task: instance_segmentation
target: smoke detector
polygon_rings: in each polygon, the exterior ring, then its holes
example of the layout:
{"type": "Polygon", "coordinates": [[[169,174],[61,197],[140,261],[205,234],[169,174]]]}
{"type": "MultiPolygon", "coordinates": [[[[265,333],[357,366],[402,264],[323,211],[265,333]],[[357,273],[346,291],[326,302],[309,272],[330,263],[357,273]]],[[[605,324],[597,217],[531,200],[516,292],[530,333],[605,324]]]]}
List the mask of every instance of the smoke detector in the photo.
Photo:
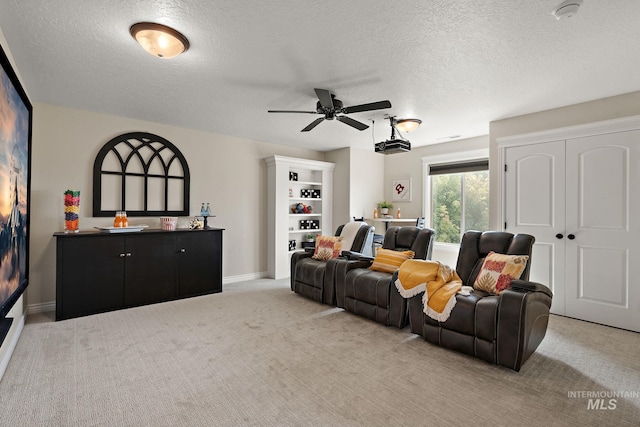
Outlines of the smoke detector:
{"type": "Polygon", "coordinates": [[[561,3],[551,12],[554,17],[559,20],[562,19],[569,18],[576,14],[583,2],[583,0],[566,0],[561,3]]]}

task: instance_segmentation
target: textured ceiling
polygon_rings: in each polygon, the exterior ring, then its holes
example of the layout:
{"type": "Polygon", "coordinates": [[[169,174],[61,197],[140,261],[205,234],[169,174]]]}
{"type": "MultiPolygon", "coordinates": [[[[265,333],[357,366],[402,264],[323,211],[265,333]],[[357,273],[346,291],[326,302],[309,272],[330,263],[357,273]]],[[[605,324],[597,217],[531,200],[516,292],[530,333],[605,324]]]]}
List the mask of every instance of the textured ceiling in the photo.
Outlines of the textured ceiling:
{"type": "Polygon", "coordinates": [[[421,127],[407,136],[414,146],[436,143],[453,134],[468,137],[487,134],[489,121],[640,90],[640,0],[586,0],[576,16],[558,22],[550,13],[560,0],[424,0],[420,1],[338,0],[311,1],[269,0],[134,1],[0,0],[0,24],[32,101],[42,102],[281,144],[298,146],[322,151],[348,146],[372,149],[372,142],[387,139],[391,133],[383,114],[423,119],[421,127]],[[375,119],[375,127],[361,132],[336,121],[322,123],[310,132],[299,132],[317,116],[302,114],[268,114],[267,109],[314,110],[316,101],[314,87],[331,90],[346,106],[390,99],[392,109],[349,115],[368,124],[375,119]],[[138,21],[152,21],[170,25],[186,35],[192,46],[185,54],[170,60],[160,60],[144,52],[129,35],[129,26],[138,21]]]}

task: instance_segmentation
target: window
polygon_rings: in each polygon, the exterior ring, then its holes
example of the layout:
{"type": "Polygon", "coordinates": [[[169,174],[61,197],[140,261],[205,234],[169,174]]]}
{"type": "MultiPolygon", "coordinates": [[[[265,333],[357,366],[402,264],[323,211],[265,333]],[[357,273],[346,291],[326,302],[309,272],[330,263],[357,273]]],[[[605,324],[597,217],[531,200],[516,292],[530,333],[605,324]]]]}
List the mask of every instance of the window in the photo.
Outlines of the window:
{"type": "Polygon", "coordinates": [[[423,159],[425,166],[425,212],[431,226],[436,232],[436,243],[455,244],[459,243],[464,232],[471,230],[485,231],[489,229],[489,182],[488,159],[484,158],[469,158],[469,156],[480,153],[474,152],[458,158],[445,157],[441,156],[423,159]]]}

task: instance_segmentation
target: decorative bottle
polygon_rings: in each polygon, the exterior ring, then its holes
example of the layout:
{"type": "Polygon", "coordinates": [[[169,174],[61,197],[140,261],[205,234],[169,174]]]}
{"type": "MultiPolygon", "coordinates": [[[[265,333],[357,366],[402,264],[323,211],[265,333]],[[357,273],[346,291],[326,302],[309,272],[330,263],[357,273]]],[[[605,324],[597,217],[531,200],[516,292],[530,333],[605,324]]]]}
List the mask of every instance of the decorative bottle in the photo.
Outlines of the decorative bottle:
{"type": "Polygon", "coordinates": [[[115,216],[113,226],[117,228],[122,227],[122,213],[121,211],[117,211],[115,216]]]}
{"type": "Polygon", "coordinates": [[[378,218],[378,213],[377,209],[374,208],[373,213],[373,217],[374,219],[378,218]]]}
{"type": "Polygon", "coordinates": [[[121,227],[128,227],[128,221],[126,211],[122,211],[121,214],[121,227]]]}
{"type": "Polygon", "coordinates": [[[401,212],[399,208],[398,208],[396,213],[396,217],[397,219],[401,219],[401,212]]]}
{"type": "Polygon", "coordinates": [[[206,216],[205,204],[204,201],[201,205],[200,214],[200,216],[206,216]]]}
{"type": "Polygon", "coordinates": [[[211,214],[210,203],[208,203],[206,204],[206,208],[205,212],[206,216],[210,216],[211,214]]]}

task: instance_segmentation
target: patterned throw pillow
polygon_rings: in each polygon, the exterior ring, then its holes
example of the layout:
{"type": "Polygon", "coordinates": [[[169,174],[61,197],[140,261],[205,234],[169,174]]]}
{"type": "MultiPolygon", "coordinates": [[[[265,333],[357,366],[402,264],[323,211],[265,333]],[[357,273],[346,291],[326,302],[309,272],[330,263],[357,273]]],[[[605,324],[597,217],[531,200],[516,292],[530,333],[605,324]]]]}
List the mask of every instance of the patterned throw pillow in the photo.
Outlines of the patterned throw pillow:
{"type": "Polygon", "coordinates": [[[525,255],[509,255],[499,254],[491,251],[486,258],[478,275],[474,284],[474,288],[498,295],[504,290],[508,288],[513,280],[519,279],[526,266],[529,256],[525,255]]]}
{"type": "Polygon", "coordinates": [[[415,256],[414,252],[409,250],[407,251],[397,251],[379,248],[376,253],[373,263],[369,268],[372,270],[390,273],[394,273],[406,260],[411,259],[415,256]]]}
{"type": "Polygon", "coordinates": [[[342,237],[328,236],[321,235],[316,238],[316,242],[314,254],[312,258],[317,260],[326,261],[330,259],[338,257],[342,249],[342,237]]]}

